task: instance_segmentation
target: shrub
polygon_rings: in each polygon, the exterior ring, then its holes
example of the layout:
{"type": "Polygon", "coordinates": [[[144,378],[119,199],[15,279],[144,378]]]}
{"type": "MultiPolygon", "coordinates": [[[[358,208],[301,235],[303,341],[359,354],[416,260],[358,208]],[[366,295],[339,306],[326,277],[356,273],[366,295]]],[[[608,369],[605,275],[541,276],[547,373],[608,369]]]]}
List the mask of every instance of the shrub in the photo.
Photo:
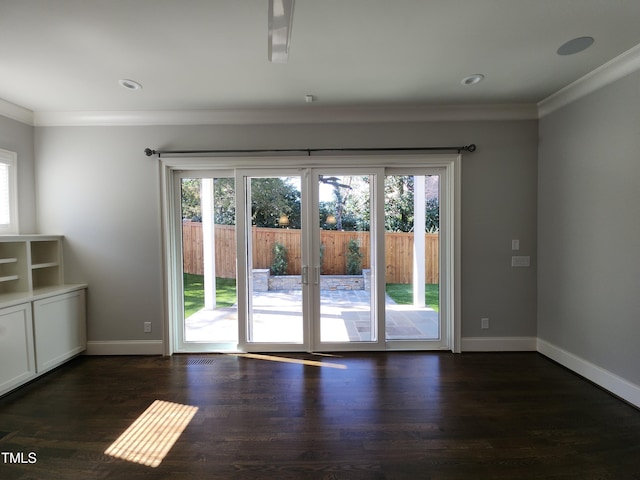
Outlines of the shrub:
{"type": "Polygon", "coordinates": [[[360,252],[360,248],[357,241],[352,238],[347,244],[346,267],[346,271],[347,275],[360,275],[362,272],[362,260],[363,256],[360,252]]]}
{"type": "Polygon", "coordinates": [[[271,275],[285,275],[287,271],[288,265],[286,248],[282,243],[276,242],[273,248],[273,261],[270,267],[271,275]]]}

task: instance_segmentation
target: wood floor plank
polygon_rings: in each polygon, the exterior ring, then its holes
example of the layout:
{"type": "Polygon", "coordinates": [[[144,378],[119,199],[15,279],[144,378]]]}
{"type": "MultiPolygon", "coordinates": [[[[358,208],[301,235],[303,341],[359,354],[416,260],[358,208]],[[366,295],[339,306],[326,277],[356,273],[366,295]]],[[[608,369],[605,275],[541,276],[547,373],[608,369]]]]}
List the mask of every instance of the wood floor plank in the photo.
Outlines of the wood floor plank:
{"type": "MultiPolygon", "coordinates": [[[[640,411],[536,353],[467,354],[398,352],[390,353],[350,353],[327,357],[305,354],[244,357],[223,354],[162,357],[81,357],[0,399],[0,453],[0,478],[4,480],[45,479],[83,480],[102,479],[319,479],[323,480],[360,479],[640,479],[640,411]],[[104,452],[156,400],[198,408],[196,414],[156,469],[112,457],[104,452]],[[19,456],[38,459],[35,463],[16,462],[19,456]]],[[[154,448],[159,439],[140,436],[154,448]]]]}

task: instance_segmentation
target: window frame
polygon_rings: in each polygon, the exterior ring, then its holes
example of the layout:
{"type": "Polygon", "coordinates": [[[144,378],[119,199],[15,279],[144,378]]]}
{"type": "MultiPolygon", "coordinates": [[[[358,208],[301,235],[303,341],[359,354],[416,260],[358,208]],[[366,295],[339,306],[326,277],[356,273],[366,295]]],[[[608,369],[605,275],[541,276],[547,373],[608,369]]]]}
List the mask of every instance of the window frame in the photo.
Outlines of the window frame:
{"type": "MultiPolygon", "coordinates": [[[[7,176],[8,201],[9,219],[9,223],[0,223],[0,234],[17,234],[19,231],[18,206],[17,157],[17,153],[8,150],[0,149],[0,164],[4,164],[8,167],[7,176]]],[[[0,186],[4,188],[4,185],[0,186]]]]}

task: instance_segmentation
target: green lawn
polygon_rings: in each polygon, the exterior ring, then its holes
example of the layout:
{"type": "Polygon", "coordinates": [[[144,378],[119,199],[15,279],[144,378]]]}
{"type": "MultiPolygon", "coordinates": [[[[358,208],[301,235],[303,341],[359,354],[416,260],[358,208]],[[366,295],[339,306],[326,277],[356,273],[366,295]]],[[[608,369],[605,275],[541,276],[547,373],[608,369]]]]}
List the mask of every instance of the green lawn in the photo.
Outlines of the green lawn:
{"type": "MultiPolygon", "coordinates": [[[[184,298],[185,318],[200,310],[204,307],[204,279],[202,275],[188,274],[184,273],[184,298]]],[[[235,279],[216,278],[216,307],[218,308],[231,306],[236,303],[236,284],[235,279]]]]}
{"type": "MultiPolygon", "coordinates": [[[[202,275],[188,274],[184,274],[184,296],[185,318],[198,311],[204,307],[204,281],[202,275]]],[[[216,278],[216,307],[218,308],[231,306],[236,303],[236,284],[235,279],[216,278]]],[[[412,284],[386,284],[386,292],[397,304],[413,304],[412,284]]],[[[439,284],[425,284],[425,303],[436,311],[439,311],[439,284]]]]}
{"type": "MultiPolygon", "coordinates": [[[[413,293],[411,284],[386,284],[386,292],[397,304],[413,304],[413,293]]],[[[425,284],[425,299],[426,305],[432,308],[436,311],[439,311],[439,284],[425,284]]]]}

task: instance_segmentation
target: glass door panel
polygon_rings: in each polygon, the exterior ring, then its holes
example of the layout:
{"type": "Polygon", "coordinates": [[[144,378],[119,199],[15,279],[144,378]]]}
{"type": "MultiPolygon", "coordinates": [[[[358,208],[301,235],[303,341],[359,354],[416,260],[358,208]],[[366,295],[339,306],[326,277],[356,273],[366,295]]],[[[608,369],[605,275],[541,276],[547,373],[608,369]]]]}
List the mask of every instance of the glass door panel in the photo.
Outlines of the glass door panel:
{"type": "Polygon", "coordinates": [[[183,315],[182,344],[191,342],[224,345],[234,349],[238,342],[238,313],[236,289],[235,192],[235,179],[226,177],[207,177],[203,178],[179,178],[182,237],[183,315]]]}
{"type": "Polygon", "coordinates": [[[319,298],[319,344],[339,344],[377,341],[378,333],[374,308],[375,286],[372,282],[372,272],[374,253],[371,223],[373,208],[372,194],[375,175],[343,174],[338,172],[319,173],[315,176],[317,185],[317,219],[318,233],[316,237],[319,259],[314,270],[314,288],[319,298]]]}
{"type": "Polygon", "coordinates": [[[248,303],[246,337],[247,343],[274,344],[300,344],[304,342],[302,263],[302,188],[300,176],[249,176],[245,178],[246,192],[247,289],[248,303]]]}
{"type": "Polygon", "coordinates": [[[385,328],[387,341],[398,340],[408,342],[440,341],[443,337],[440,314],[440,175],[386,175],[385,181],[385,328]]]}

